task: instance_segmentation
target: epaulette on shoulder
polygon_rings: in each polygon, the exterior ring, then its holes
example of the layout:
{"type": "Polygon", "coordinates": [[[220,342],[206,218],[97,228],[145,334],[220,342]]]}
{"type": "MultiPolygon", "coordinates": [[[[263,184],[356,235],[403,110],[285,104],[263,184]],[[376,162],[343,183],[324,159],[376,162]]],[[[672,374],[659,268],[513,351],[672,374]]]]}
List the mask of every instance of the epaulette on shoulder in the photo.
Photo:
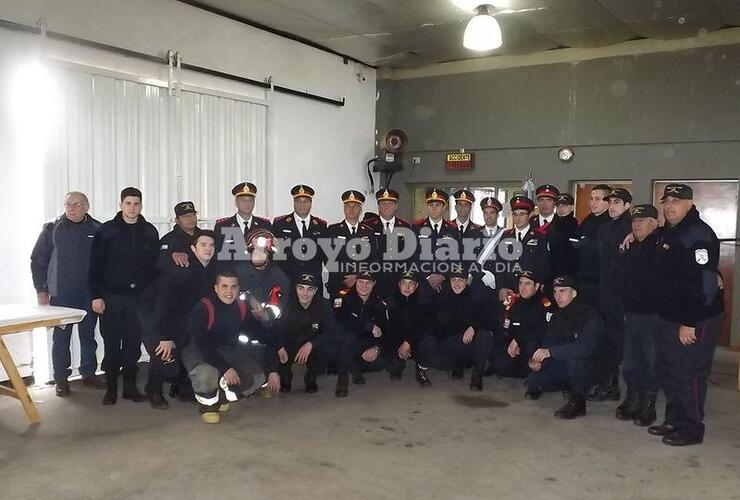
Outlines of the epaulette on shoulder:
{"type": "Polygon", "coordinates": [[[327,221],[319,217],[315,216],[312,215],[312,219],[314,224],[319,223],[321,223],[325,225],[327,224],[327,221]]]}
{"type": "Polygon", "coordinates": [[[547,234],[547,227],[544,227],[540,226],[538,227],[533,229],[533,231],[537,234],[544,236],[547,234]]]}
{"type": "Polygon", "coordinates": [[[483,226],[478,224],[477,224],[471,221],[469,223],[469,227],[472,229],[479,229],[483,226]]]}
{"type": "Polygon", "coordinates": [[[274,219],[275,222],[280,221],[284,221],[282,220],[288,219],[286,218],[292,214],[286,214],[284,215],[276,216],[274,219]]]}
{"type": "Polygon", "coordinates": [[[396,217],[395,225],[410,225],[407,221],[399,217],[396,217]]]}
{"type": "Polygon", "coordinates": [[[510,229],[505,229],[502,235],[503,236],[508,236],[516,234],[514,228],[508,228],[510,229]]]}
{"type": "Polygon", "coordinates": [[[254,218],[264,222],[270,223],[270,219],[266,217],[259,216],[255,216],[253,215],[254,218]]]}
{"type": "Polygon", "coordinates": [[[424,224],[426,220],[427,219],[424,218],[420,219],[415,219],[413,223],[414,226],[419,226],[424,224]]]}
{"type": "Polygon", "coordinates": [[[223,224],[227,222],[231,218],[229,217],[222,217],[224,218],[220,218],[215,221],[216,224],[223,224]]]}
{"type": "Polygon", "coordinates": [[[444,221],[447,226],[453,229],[457,230],[458,228],[455,222],[451,220],[446,220],[444,221]]]}

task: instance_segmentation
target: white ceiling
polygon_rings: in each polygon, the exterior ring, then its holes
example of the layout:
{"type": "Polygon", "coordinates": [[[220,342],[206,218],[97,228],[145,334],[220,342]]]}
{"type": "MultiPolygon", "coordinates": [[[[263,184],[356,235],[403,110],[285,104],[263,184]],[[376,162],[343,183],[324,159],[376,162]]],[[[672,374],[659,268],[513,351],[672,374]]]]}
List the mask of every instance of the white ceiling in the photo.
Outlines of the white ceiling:
{"type": "Polygon", "coordinates": [[[238,16],[309,40],[372,65],[384,67],[411,68],[443,62],[496,55],[518,55],[562,48],[593,48],[641,38],[666,39],[690,37],[732,26],[740,26],[740,0],[490,0],[500,12],[497,16],[502,28],[504,46],[489,53],[478,53],[462,48],[462,36],[466,24],[472,15],[470,10],[480,0],[199,0],[204,4],[238,16]]]}

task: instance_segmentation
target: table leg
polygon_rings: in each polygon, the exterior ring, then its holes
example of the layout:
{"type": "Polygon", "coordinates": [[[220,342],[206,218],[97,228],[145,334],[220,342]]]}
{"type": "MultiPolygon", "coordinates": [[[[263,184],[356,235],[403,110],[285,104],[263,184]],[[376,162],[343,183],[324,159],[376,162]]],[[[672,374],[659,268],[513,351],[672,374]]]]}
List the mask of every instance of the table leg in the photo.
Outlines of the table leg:
{"type": "Polygon", "coordinates": [[[19,399],[31,423],[35,424],[41,421],[38,411],[31,397],[3,340],[0,337],[0,359],[14,389],[15,397],[19,399]]]}

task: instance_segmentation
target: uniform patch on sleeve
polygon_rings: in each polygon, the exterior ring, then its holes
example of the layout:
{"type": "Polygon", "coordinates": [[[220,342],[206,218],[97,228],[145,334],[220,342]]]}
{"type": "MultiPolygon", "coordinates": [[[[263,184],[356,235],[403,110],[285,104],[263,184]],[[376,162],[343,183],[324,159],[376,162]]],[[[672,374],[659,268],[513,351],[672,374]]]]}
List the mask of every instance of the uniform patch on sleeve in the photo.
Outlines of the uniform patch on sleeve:
{"type": "Polygon", "coordinates": [[[168,245],[167,244],[163,244],[160,249],[162,250],[166,250],[168,249],[168,245]]]}
{"type": "Polygon", "coordinates": [[[553,312],[546,312],[545,318],[546,320],[546,322],[550,322],[551,319],[553,315],[553,312]]]}
{"type": "Polygon", "coordinates": [[[695,252],[695,258],[696,262],[700,265],[704,265],[708,263],[709,259],[708,250],[706,249],[696,249],[695,252]]]}

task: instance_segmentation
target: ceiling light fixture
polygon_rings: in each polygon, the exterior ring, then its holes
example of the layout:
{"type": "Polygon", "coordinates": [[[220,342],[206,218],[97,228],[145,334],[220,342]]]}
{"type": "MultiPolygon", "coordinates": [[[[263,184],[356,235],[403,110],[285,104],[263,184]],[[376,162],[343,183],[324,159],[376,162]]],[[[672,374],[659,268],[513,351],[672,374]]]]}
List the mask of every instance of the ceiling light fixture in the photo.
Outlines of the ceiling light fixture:
{"type": "Polygon", "coordinates": [[[471,50],[480,51],[489,51],[501,47],[502,43],[502,35],[500,26],[493,14],[493,7],[489,4],[484,4],[476,7],[476,14],[468,23],[464,33],[463,42],[463,46],[471,50]]]}

